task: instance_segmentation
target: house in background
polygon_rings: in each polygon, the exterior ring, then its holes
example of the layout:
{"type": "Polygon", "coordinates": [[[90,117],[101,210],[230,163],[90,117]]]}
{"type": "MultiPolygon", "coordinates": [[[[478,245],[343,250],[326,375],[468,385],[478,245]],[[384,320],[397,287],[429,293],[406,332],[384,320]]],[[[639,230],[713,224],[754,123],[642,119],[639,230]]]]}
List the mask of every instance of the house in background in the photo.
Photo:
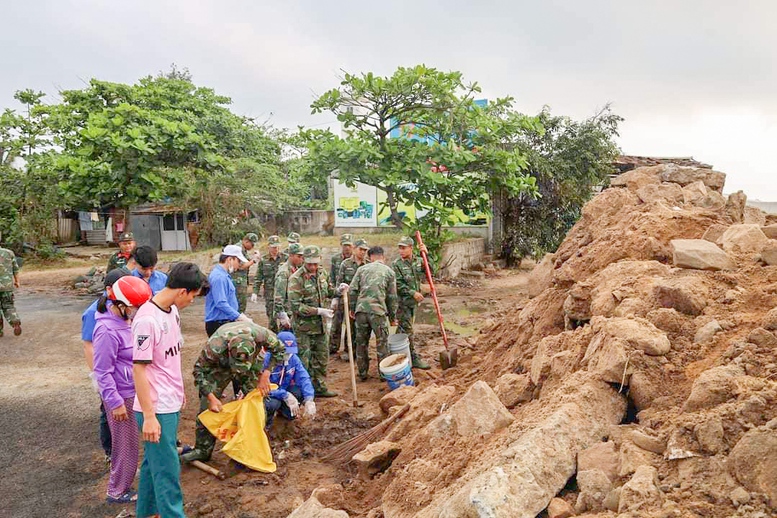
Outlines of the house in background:
{"type": "Polygon", "coordinates": [[[157,204],[145,204],[134,207],[130,211],[130,229],[134,234],[137,243],[150,246],[157,250],[167,251],[186,250],[192,250],[192,245],[189,233],[190,223],[195,225],[198,221],[198,212],[189,210],[169,204],[161,203],[157,204]]]}

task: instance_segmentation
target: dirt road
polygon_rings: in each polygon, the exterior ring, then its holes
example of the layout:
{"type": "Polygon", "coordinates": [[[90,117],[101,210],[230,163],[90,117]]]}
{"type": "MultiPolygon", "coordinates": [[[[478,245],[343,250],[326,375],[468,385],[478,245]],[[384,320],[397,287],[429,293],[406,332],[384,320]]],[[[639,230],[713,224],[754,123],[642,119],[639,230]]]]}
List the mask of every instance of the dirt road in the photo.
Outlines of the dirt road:
{"type": "MultiPolygon", "coordinates": [[[[24,323],[24,334],[17,338],[7,333],[0,341],[4,359],[0,363],[0,416],[4,418],[0,439],[5,446],[0,452],[0,467],[5,476],[0,479],[0,517],[48,517],[54,514],[71,517],[116,517],[123,508],[104,504],[107,469],[97,435],[99,401],[88,380],[80,338],[80,315],[91,299],[68,296],[62,290],[62,283],[75,272],[64,270],[51,273],[29,272],[22,278],[24,286],[17,294],[17,304],[24,323]]],[[[330,384],[342,397],[319,401],[319,415],[314,421],[276,422],[272,442],[278,471],[271,475],[239,471],[223,483],[188,467],[182,468],[187,515],[217,517],[284,517],[307,497],[313,489],[330,481],[348,485],[353,474],[317,460],[322,453],[377,423],[383,417],[376,403],[388,388],[376,379],[377,370],[373,360],[371,381],[359,384],[359,397],[367,403],[362,408],[353,408],[350,399],[350,377],[348,364],[332,358],[329,371],[330,384]]],[[[498,277],[487,279],[477,285],[439,286],[442,306],[452,332],[475,339],[477,331],[506,298],[522,297],[526,273],[502,272],[498,277]]],[[[189,373],[204,340],[202,300],[181,312],[185,341],[183,358],[184,372],[189,373]]],[[[420,311],[418,328],[422,354],[431,362],[442,347],[431,316],[431,304],[420,311]]],[[[191,403],[184,411],[178,438],[193,444],[197,401],[194,385],[187,379],[187,397],[191,403]]],[[[262,300],[248,308],[257,323],[266,324],[262,300]]],[[[367,501],[350,503],[352,516],[363,514],[369,509],[367,501]]],[[[227,457],[217,451],[212,462],[221,469],[230,469],[227,457]]],[[[421,385],[430,379],[422,372],[415,377],[421,385]]]]}

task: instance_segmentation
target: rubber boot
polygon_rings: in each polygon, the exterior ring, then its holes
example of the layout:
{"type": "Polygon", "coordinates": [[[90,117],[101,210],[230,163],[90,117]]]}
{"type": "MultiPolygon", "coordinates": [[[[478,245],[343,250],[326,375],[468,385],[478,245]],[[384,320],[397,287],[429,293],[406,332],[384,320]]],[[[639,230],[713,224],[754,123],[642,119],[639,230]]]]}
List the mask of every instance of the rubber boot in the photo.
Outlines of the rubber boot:
{"type": "Polygon", "coordinates": [[[429,364],[424,361],[415,351],[413,342],[411,340],[409,345],[411,354],[412,362],[412,367],[423,370],[428,370],[431,368],[429,364]]]}
{"type": "Polygon", "coordinates": [[[215,445],[215,439],[205,427],[198,422],[197,425],[195,446],[191,451],[182,454],[181,458],[183,462],[188,463],[197,460],[197,461],[206,462],[211,458],[215,445]]]}

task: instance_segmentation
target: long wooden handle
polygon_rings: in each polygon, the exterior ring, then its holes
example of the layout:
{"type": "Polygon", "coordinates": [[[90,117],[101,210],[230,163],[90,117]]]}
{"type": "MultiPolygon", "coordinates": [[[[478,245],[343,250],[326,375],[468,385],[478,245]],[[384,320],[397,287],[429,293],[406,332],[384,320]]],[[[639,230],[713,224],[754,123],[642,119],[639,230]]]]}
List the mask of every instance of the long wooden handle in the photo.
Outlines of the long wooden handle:
{"type": "Polygon", "coordinates": [[[221,471],[206,464],[200,461],[195,460],[188,463],[198,469],[214,476],[220,480],[226,480],[226,474],[221,471]]]}
{"type": "Polygon", "coordinates": [[[350,321],[350,308],[348,291],[347,290],[342,293],[344,306],[343,310],[344,312],[344,317],[345,333],[347,340],[347,346],[349,358],[353,397],[353,406],[358,407],[358,400],[356,380],[354,355],[350,321]]]}
{"type": "MultiPolygon", "coordinates": [[[[446,331],[444,326],[444,322],[438,299],[426,252],[422,249],[419,250],[423,261],[426,277],[430,287],[431,294],[437,317],[443,340],[446,351],[449,349],[449,345],[446,331]]],[[[421,249],[423,243],[420,231],[416,231],[416,239],[421,249]]]]}

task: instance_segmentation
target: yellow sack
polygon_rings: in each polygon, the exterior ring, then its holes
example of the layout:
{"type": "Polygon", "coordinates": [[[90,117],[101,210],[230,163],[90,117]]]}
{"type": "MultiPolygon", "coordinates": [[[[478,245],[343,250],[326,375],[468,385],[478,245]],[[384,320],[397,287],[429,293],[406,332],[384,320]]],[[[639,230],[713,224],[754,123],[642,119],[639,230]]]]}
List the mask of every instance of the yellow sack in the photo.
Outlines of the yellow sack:
{"type": "Polygon", "coordinates": [[[201,422],[217,439],[227,442],[221,450],[234,460],[254,470],[263,472],[272,473],[276,471],[276,465],[273,461],[269,441],[265,432],[266,419],[263,398],[259,391],[253,390],[243,399],[230,402],[224,405],[220,413],[215,413],[209,410],[205,410],[198,416],[201,422]]]}

